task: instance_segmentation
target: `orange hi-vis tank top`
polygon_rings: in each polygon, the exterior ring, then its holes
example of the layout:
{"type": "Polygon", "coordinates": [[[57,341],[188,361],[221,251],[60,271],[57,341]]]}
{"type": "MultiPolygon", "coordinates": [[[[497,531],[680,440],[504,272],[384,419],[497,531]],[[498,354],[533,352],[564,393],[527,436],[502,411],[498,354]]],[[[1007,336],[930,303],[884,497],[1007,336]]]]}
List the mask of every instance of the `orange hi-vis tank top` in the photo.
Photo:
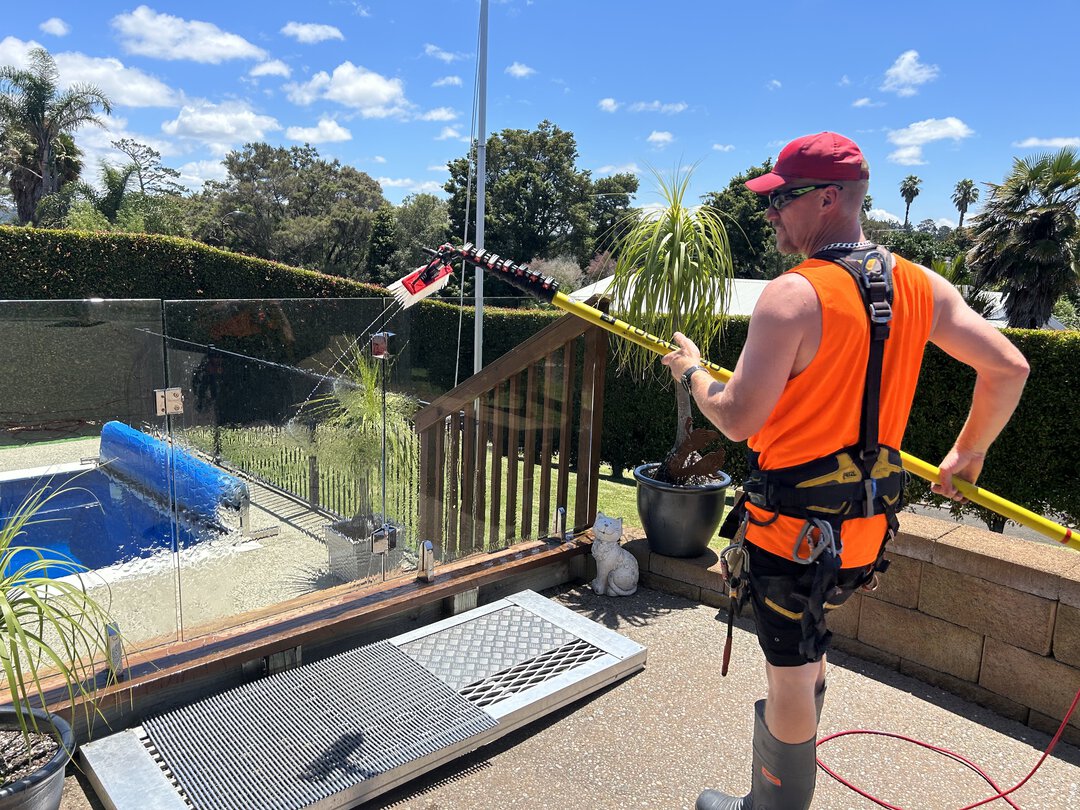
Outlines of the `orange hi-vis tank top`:
{"type": "MultiPolygon", "coordinates": [[[[814,288],[823,312],[820,346],[808,367],[789,381],[764,426],[747,440],[750,448],[758,454],[761,469],[781,469],[833,454],[859,442],[862,401],[869,353],[869,316],[854,278],[844,268],[827,261],[810,259],[789,271],[803,275],[814,288]]],[[[885,344],[879,411],[879,442],[898,450],[901,446],[933,317],[933,291],[923,268],[896,256],[891,328],[885,344]]],[[[884,514],[868,518],[853,518],[841,524],[842,567],[865,566],[875,561],[888,526],[884,514]]],[[[789,559],[804,521],[799,518],[781,515],[767,526],[747,525],[747,540],[767,551],[789,559]]],[[[773,512],[746,503],[753,520],[768,521],[773,512]]]]}

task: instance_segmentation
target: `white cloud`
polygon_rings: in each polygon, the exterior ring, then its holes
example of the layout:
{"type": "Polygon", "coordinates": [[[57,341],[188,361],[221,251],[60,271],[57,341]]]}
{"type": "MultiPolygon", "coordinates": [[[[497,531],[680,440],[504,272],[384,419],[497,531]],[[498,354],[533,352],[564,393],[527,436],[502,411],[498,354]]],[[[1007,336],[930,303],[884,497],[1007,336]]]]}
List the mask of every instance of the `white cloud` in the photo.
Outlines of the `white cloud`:
{"type": "Polygon", "coordinates": [[[840,79],[837,84],[841,87],[845,87],[851,84],[849,77],[845,73],[840,79]]]}
{"type": "Polygon", "coordinates": [[[1076,148],[1080,148],[1080,137],[1058,137],[1046,138],[1030,137],[1022,141],[1013,143],[1013,146],[1021,148],[1047,148],[1058,149],[1070,147],[1076,148]]]}
{"type": "Polygon", "coordinates": [[[443,184],[436,181],[429,180],[423,181],[416,181],[411,178],[399,178],[380,177],[375,178],[382,188],[395,188],[404,189],[411,193],[440,193],[444,191],[443,184]]]}
{"type": "Polygon", "coordinates": [[[927,65],[919,62],[919,53],[914,50],[908,50],[901,54],[893,65],[886,71],[885,80],[880,89],[886,91],[895,92],[899,95],[905,97],[915,95],[919,86],[936,78],[940,69],[935,65],[927,65]]]}
{"type": "Polygon", "coordinates": [[[734,150],[735,146],[731,144],[723,144],[715,143],[712,145],[712,149],[717,151],[726,153],[734,150]]]}
{"type": "Polygon", "coordinates": [[[904,219],[884,209],[875,208],[868,211],[868,218],[877,220],[894,222],[901,225],[904,219]]]}
{"type": "Polygon", "coordinates": [[[257,114],[245,101],[228,101],[217,104],[203,100],[183,105],[176,119],[161,124],[162,131],[169,135],[203,142],[216,152],[223,153],[236,144],[265,140],[266,133],[282,129],[275,117],[257,114]]]}
{"type": "Polygon", "coordinates": [[[642,173],[639,167],[635,162],[618,165],[610,164],[599,167],[595,172],[598,176],[607,176],[622,173],[628,173],[636,175],[642,173]]]}
{"type": "Polygon", "coordinates": [[[855,100],[852,104],[853,107],[859,108],[864,107],[868,107],[872,105],[871,99],[867,97],[863,97],[855,100]]]}
{"type": "Polygon", "coordinates": [[[384,164],[387,162],[386,158],[380,155],[376,155],[372,157],[372,161],[378,164],[384,164]]]}
{"type": "Polygon", "coordinates": [[[887,136],[889,141],[899,148],[888,156],[890,161],[902,165],[921,165],[926,162],[922,160],[922,147],[929,143],[940,140],[951,140],[958,142],[973,135],[974,131],[958,118],[948,117],[941,119],[928,119],[914,123],[902,129],[890,131],[887,136]]]}
{"type": "Polygon", "coordinates": [[[192,190],[199,190],[207,180],[224,181],[228,175],[226,167],[220,160],[204,160],[190,162],[182,165],[178,168],[180,175],[179,181],[188,188],[192,190]]]}
{"type": "Polygon", "coordinates": [[[452,139],[467,143],[471,142],[469,136],[463,136],[456,127],[447,126],[442,129],[440,133],[435,139],[438,140],[447,140],[452,139]]]}
{"type": "Polygon", "coordinates": [[[936,226],[940,228],[941,227],[947,227],[955,229],[957,226],[957,221],[946,217],[941,217],[934,220],[936,226]]]}
{"type": "Polygon", "coordinates": [[[300,142],[306,142],[314,144],[347,141],[352,139],[352,133],[332,119],[323,117],[315,127],[288,127],[285,134],[289,139],[300,142]]]}
{"type": "Polygon", "coordinates": [[[448,168],[447,164],[436,164],[430,165],[426,167],[428,171],[439,172],[447,172],[448,168]]]}
{"type": "Polygon", "coordinates": [[[680,113],[688,109],[688,105],[684,102],[668,103],[663,103],[657,100],[649,102],[636,102],[632,104],[628,108],[630,112],[660,112],[666,114],[675,114],[680,113]]]}
{"type": "Polygon", "coordinates": [[[456,60],[465,58],[465,54],[449,52],[435,45],[429,43],[424,45],[424,53],[428,56],[444,62],[448,64],[456,60]]]}
{"type": "Polygon", "coordinates": [[[248,76],[257,77],[274,75],[289,78],[291,74],[291,69],[287,64],[280,60],[275,59],[263,62],[254,66],[249,72],[248,76]]]}
{"type": "Polygon", "coordinates": [[[431,85],[434,87],[457,86],[462,86],[462,80],[459,76],[453,75],[448,75],[437,80],[431,85]]]}
{"type": "Polygon", "coordinates": [[[55,62],[60,73],[61,83],[65,86],[82,81],[95,85],[116,105],[136,107],[163,107],[178,106],[182,100],[181,95],[158,79],[132,67],[127,67],[114,57],[90,57],[78,52],[63,52],[55,55],[55,62]]]}
{"type": "Polygon", "coordinates": [[[335,67],[332,76],[321,70],[306,83],[285,85],[288,98],[295,103],[305,106],[320,98],[334,101],[358,111],[365,118],[382,118],[405,115],[411,106],[405,97],[402,80],[396,78],[391,79],[347,61],[335,67]]]}
{"type": "Polygon", "coordinates": [[[459,114],[451,108],[447,107],[438,107],[424,113],[419,116],[420,120],[431,121],[452,121],[458,118],[459,114]]]}
{"type": "Polygon", "coordinates": [[[536,70],[522,63],[514,61],[504,72],[515,78],[525,78],[536,73],[536,70]]]}
{"type": "Polygon", "coordinates": [[[344,40],[344,36],[339,29],[331,25],[311,23],[301,23],[290,21],[280,29],[280,33],[294,38],[299,42],[305,44],[314,44],[331,39],[344,40]]]}
{"type": "Polygon", "coordinates": [[[654,131],[648,136],[647,141],[658,148],[662,148],[665,147],[673,142],[674,138],[673,133],[666,131],[654,131]]]}
{"type": "Polygon", "coordinates": [[[773,91],[782,88],[782,85],[780,81],[775,79],[771,79],[766,85],[766,88],[771,91],[773,91]]]}
{"type": "Polygon", "coordinates": [[[598,103],[598,107],[604,112],[613,113],[619,108],[620,104],[613,98],[602,98],[598,103]]]}
{"type": "Polygon", "coordinates": [[[901,165],[925,165],[926,161],[922,159],[922,152],[920,146],[906,146],[898,149],[891,153],[887,158],[892,162],[901,165]]]}
{"type": "Polygon", "coordinates": [[[222,30],[212,23],[190,20],[154,11],[143,4],[131,12],[113,17],[112,23],[126,52],[139,55],[169,60],[189,60],[197,62],[216,64],[232,59],[266,59],[266,52],[240,36],[222,30]]]}
{"type": "Polygon", "coordinates": [[[56,17],[52,17],[40,24],[39,29],[44,33],[59,37],[67,35],[70,31],[70,27],[63,19],[56,17]]]}
{"type": "Polygon", "coordinates": [[[12,36],[6,36],[0,43],[0,64],[22,68],[28,66],[28,56],[31,49],[43,47],[34,40],[23,41],[12,36]]]}

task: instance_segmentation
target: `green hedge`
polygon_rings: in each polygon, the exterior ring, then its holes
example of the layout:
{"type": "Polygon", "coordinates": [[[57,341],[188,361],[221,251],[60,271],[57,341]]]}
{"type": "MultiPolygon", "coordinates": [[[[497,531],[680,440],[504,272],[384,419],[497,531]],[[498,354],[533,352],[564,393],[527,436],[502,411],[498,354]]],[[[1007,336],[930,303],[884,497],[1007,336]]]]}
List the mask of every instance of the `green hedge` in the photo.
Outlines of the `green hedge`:
{"type": "Polygon", "coordinates": [[[366,297],[386,293],[381,288],[213,248],[187,239],[157,235],[96,233],[0,226],[0,299],[134,298],[185,299],[220,298],[366,297]]]}

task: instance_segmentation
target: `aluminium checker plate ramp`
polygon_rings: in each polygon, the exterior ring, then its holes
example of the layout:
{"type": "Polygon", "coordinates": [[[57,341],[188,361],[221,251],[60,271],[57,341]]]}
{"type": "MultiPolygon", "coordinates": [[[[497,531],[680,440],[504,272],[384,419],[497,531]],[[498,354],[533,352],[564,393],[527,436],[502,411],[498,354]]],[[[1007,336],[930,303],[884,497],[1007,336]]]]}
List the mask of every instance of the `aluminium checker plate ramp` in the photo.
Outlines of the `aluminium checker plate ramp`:
{"type": "Polygon", "coordinates": [[[239,686],[147,720],[142,725],[81,746],[83,769],[108,810],[328,810],[355,806],[496,739],[644,667],[646,648],[533,592],[524,591],[423,628],[239,686]]]}

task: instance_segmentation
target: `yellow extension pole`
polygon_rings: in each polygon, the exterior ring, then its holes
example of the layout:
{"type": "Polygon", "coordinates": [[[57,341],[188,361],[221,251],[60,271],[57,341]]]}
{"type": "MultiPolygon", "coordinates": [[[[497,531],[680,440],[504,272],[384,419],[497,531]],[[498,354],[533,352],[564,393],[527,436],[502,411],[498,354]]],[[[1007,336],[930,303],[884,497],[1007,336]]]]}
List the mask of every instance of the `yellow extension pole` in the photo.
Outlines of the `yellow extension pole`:
{"type": "MultiPolygon", "coordinates": [[[[1070,548],[1080,551],[1080,539],[1072,530],[964,480],[954,477],[953,482],[959,492],[970,501],[991,510],[1008,519],[1032,529],[1070,548]]],[[[574,301],[563,293],[557,291],[551,300],[552,304],[565,311],[660,355],[664,355],[678,348],[674,343],[668,342],[586,304],[574,301]]],[[[930,482],[939,483],[940,468],[901,451],[903,465],[906,470],[930,482]]],[[[702,364],[719,382],[728,382],[733,372],[703,359],[702,364]]]]}

